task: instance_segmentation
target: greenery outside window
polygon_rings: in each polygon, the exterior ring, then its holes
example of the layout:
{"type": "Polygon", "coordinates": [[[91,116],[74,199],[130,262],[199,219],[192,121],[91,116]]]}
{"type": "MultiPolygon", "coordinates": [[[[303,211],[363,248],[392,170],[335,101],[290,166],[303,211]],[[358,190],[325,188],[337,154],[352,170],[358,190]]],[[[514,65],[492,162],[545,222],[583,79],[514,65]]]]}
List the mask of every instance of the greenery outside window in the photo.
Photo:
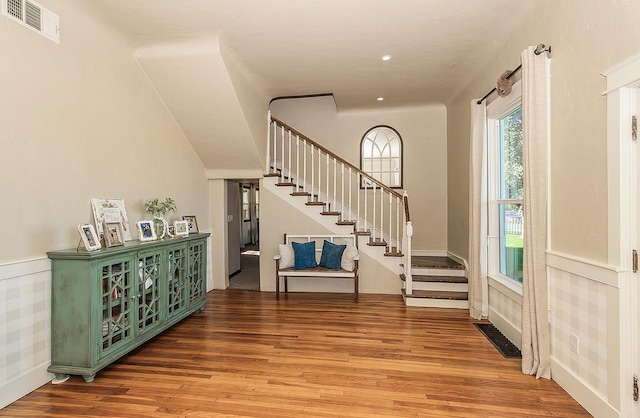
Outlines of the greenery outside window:
{"type": "Polygon", "coordinates": [[[488,196],[489,236],[488,267],[490,275],[507,278],[521,285],[523,274],[523,220],[524,216],[523,205],[524,200],[522,146],[522,115],[520,82],[514,85],[511,95],[494,101],[487,108],[488,146],[488,196]]]}

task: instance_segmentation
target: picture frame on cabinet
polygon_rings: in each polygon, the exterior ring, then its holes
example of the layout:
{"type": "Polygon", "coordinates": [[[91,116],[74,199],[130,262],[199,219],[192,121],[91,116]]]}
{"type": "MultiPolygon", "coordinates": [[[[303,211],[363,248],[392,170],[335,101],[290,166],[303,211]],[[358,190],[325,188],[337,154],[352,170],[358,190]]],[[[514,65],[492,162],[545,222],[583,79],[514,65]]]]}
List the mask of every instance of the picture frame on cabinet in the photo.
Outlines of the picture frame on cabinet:
{"type": "Polygon", "coordinates": [[[106,199],[92,198],[91,202],[97,233],[100,235],[104,235],[103,227],[105,222],[118,222],[121,224],[123,241],[130,241],[132,238],[124,200],[122,199],[106,199]]]}
{"type": "Polygon", "coordinates": [[[196,217],[195,215],[185,215],[181,218],[185,221],[187,221],[188,225],[188,232],[189,234],[194,233],[198,233],[198,227],[196,217]]]}
{"type": "Polygon", "coordinates": [[[105,222],[103,226],[104,235],[105,243],[106,247],[111,247],[124,245],[124,239],[123,234],[122,227],[120,222],[105,222]]]}
{"type": "Polygon", "coordinates": [[[174,224],[174,235],[177,237],[185,237],[189,235],[189,225],[188,221],[184,220],[180,221],[175,221],[174,224]]]}
{"type": "Polygon", "coordinates": [[[91,251],[97,250],[101,248],[101,243],[94,228],[92,224],[81,224],[77,227],[86,250],[91,251]]]}
{"type": "Polygon", "coordinates": [[[141,242],[148,241],[153,241],[157,240],[157,237],[154,226],[153,221],[149,220],[142,220],[137,222],[138,233],[139,235],[139,239],[141,242]]]}

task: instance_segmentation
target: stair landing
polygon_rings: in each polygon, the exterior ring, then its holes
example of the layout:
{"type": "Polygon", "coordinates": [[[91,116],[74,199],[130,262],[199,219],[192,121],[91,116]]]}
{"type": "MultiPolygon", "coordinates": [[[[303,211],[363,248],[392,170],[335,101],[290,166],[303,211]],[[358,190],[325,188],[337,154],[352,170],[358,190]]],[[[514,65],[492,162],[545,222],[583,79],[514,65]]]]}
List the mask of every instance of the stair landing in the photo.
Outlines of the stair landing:
{"type": "MultiPolygon", "coordinates": [[[[433,256],[412,256],[412,294],[407,296],[405,288],[401,291],[406,306],[414,306],[448,308],[468,309],[468,282],[464,265],[449,257],[433,256]]],[[[401,279],[405,281],[405,275],[401,273],[401,279]]]]}

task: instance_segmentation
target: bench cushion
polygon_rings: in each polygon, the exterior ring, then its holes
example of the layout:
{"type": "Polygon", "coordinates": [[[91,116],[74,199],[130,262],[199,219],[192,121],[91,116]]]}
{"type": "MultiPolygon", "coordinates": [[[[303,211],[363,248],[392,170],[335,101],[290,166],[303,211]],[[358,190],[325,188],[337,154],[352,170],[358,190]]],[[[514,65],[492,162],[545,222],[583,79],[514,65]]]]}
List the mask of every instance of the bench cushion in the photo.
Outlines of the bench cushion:
{"type": "Polygon", "coordinates": [[[340,245],[334,244],[326,240],[324,240],[321,257],[319,265],[326,268],[334,270],[340,270],[341,266],[342,255],[346,248],[346,245],[340,245]]]}

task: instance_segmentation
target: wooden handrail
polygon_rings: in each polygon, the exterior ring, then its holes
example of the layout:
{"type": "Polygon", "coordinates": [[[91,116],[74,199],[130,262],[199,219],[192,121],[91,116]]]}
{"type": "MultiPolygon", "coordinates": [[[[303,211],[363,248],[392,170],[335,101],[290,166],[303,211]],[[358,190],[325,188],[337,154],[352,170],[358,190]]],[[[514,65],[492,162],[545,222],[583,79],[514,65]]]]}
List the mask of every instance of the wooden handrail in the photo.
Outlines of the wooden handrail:
{"type": "MultiPolygon", "coordinates": [[[[377,180],[349,162],[340,157],[323,146],[314,141],[307,136],[301,133],[280,120],[272,116],[271,120],[284,127],[307,142],[313,144],[314,146],[333,158],[351,168],[364,177],[374,183],[380,188],[384,190],[398,198],[403,198],[403,195],[377,180]]],[[[408,216],[408,204],[405,200],[405,212],[408,216]]]]}
{"type": "Polygon", "coordinates": [[[409,204],[408,200],[408,196],[404,195],[406,196],[403,196],[404,204],[405,216],[405,220],[406,222],[410,222],[409,204]]]}

